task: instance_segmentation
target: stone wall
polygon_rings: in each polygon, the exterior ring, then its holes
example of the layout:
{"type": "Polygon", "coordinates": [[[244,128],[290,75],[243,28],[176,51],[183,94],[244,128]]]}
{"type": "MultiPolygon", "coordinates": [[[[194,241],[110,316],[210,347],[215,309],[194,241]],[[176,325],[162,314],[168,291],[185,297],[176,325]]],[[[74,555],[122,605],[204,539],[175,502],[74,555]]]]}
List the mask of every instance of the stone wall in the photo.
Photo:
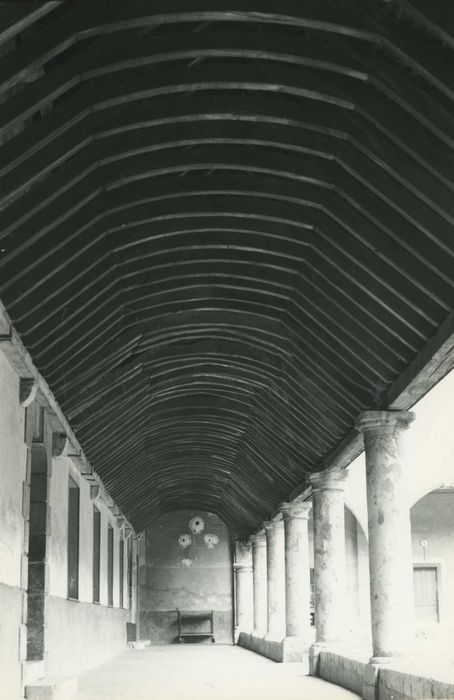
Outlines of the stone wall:
{"type": "Polygon", "coordinates": [[[378,671],[368,664],[366,658],[362,660],[327,651],[320,652],[318,671],[318,676],[324,680],[340,685],[352,691],[362,697],[374,697],[378,700],[427,700],[427,698],[443,699],[454,698],[454,684],[428,676],[424,677],[408,671],[403,667],[378,667],[378,671]],[[373,684],[364,695],[366,678],[373,684]]]}
{"type": "Polygon", "coordinates": [[[232,563],[231,540],[228,529],[216,515],[200,511],[181,510],[161,517],[156,523],[147,529],[145,534],[139,572],[139,600],[140,618],[139,623],[140,637],[156,643],[171,643],[177,639],[177,607],[184,610],[213,610],[216,642],[229,643],[233,642],[232,563]],[[190,521],[196,531],[191,530],[190,521]],[[206,540],[211,534],[215,538],[206,540]],[[203,521],[203,529],[198,531],[203,521]]]}
{"type": "Polygon", "coordinates": [[[446,683],[430,678],[416,675],[393,669],[388,669],[384,668],[379,671],[379,700],[424,700],[428,698],[443,699],[454,698],[454,684],[446,683]]]}
{"type": "MultiPolygon", "coordinates": [[[[53,437],[56,419],[46,407],[44,399],[39,395],[35,400],[31,394],[28,408],[21,405],[19,373],[0,348],[0,696],[8,700],[22,699],[25,679],[45,675],[73,675],[126,649],[126,623],[135,622],[137,569],[133,569],[132,606],[129,610],[128,579],[128,545],[125,540],[123,575],[123,606],[120,608],[120,580],[119,541],[124,521],[114,516],[114,504],[104,492],[97,496],[76,466],[77,461],[67,456],[53,457],[53,437]],[[68,600],[68,486],[70,477],[80,488],[79,563],[79,585],[78,600],[68,600]],[[93,604],[93,506],[95,502],[101,514],[101,587],[99,604],[93,604]],[[107,605],[107,526],[110,522],[114,532],[114,555],[113,606],[107,605]]],[[[136,541],[130,540],[134,564],[137,551],[136,541]]]]}
{"type": "Polygon", "coordinates": [[[446,636],[446,642],[450,647],[454,630],[454,553],[453,545],[454,529],[454,492],[441,492],[428,494],[415,504],[411,511],[413,562],[428,566],[437,566],[439,609],[439,625],[425,624],[423,620],[416,620],[418,635],[430,637],[446,636]]]}
{"type": "Polygon", "coordinates": [[[67,600],[61,597],[49,596],[46,601],[46,632],[48,648],[46,655],[46,674],[52,676],[73,676],[120,653],[126,649],[126,628],[127,610],[118,608],[110,608],[106,606],[67,600]]]}
{"type": "Polygon", "coordinates": [[[0,350],[0,662],[1,696],[10,700],[15,700],[20,697],[21,687],[21,663],[25,655],[25,637],[23,628],[21,628],[26,584],[26,579],[21,581],[24,547],[23,487],[26,476],[26,450],[24,442],[24,409],[20,408],[19,395],[19,379],[0,350]]]}
{"type": "Polygon", "coordinates": [[[46,599],[46,673],[51,674],[73,675],[126,649],[126,622],[132,619],[128,608],[128,567],[126,542],[124,549],[123,582],[123,605],[120,609],[120,580],[119,543],[121,532],[118,521],[99,497],[92,500],[90,496],[90,484],[81,475],[68,457],[54,459],[50,487],[50,522],[47,553],[49,568],[48,595],[46,599]],[[80,494],[79,592],[78,601],[67,600],[67,542],[68,494],[69,476],[79,486],[80,494]],[[93,505],[101,512],[100,575],[100,603],[93,604],[93,505]],[[113,606],[108,606],[107,561],[107,530],[109,524],[114,530],[114,547],[113,606]]]}
{"type": "Polygon", "coordinates": [[[366,663],[359,660],[330,652],[321,652],[319,660],[318,673],[319,677],[325,680],[342,686],[361,696],[362,696],[366,663]]]}

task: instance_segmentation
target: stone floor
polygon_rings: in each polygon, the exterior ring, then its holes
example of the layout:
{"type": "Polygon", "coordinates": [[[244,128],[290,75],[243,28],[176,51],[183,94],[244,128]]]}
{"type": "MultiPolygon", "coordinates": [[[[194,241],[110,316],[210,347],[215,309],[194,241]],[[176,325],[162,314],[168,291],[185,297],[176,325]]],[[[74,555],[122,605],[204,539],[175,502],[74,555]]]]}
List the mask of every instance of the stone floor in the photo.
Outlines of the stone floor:
{"type": "Polygon", "coordinates": [[[358,696],[344,689],[315,678],[304,676],[300,664],[278,664],[239,647],[201,644],[154,646],[142,650],[132,649],[113,659],[82,674],[79,679],[79,690],[74,700],[197,700],[276,700],[281,697],[287,700],[358,700],[358,696]]]}

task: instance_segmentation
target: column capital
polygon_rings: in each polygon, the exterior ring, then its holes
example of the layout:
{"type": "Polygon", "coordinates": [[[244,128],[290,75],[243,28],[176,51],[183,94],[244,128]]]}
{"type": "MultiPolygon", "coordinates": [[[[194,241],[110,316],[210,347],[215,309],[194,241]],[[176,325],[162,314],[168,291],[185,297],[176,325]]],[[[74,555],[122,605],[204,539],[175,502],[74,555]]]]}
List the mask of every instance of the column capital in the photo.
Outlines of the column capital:
{"type": "Polygon", "coordinates": [[[346,469],[337,469],[333,470],[328,470],[315,473],[308,476],[312,487],[312,491],[345,491],[345,483],[348,473],[346,469]]]}
{"type": "Polygon", "coordinates": [[[283,521],[282,519],[280,520],[274,520],[264,521],[263,524],[266,531],[267,532],[277,531],[278,530],[283,528],[283,521]]]}
{"type": "Polygon", "coordinates": [[[266,545],[266,537],[265,532],[261,533],[255,534],[249,537],[249,541],[250,541],[253,548],[260,547],[265,547],[266,545]]]}
{"type": "Polygon", "coordinates": [[[357,429],[364,433],[371,431],[380,433],[382,432],[393,431],[396,429],[406,430],[415,417],[414,412],[408,411],[382,411],[368,410],[363,412],[357,417],[356,424],[357,429]]]}
{"type": "Polygon", "coordinates": [[[253,569],[252,564],[238,563],[234,563],[233,566],[234,571],[238,573],[249,572],[251,573],[253,569]]]}
{"type": "Polygon", "coordinates": [[[285,502],[280,505],[280,510],[283,516],[283,520],[298,519],[308,519],[312,505],[312,501],[307,501],[303,502],[295,502],[291,503],[285,502]]]}

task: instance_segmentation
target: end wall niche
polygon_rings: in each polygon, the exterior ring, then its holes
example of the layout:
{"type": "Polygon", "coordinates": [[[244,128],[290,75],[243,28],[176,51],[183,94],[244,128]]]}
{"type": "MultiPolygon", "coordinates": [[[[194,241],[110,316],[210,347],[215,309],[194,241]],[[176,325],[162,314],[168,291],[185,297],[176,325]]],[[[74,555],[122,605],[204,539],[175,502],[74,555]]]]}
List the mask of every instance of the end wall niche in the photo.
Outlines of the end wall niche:
{"type": "Polygon", "coordinates": [[[142,560],[139,572],[139,634],[142,639],[149,639],[154,643],[173,643],[177,636],[177,621],[176,608],[193,611],[213,610],[216,642],[231,643],[233,638],[233,611],[232,550],[230,533],[224,522],[214,514],[203,511],[180,510],[163,516],[146,530],[144,536],[145,556],[142,560]]]}

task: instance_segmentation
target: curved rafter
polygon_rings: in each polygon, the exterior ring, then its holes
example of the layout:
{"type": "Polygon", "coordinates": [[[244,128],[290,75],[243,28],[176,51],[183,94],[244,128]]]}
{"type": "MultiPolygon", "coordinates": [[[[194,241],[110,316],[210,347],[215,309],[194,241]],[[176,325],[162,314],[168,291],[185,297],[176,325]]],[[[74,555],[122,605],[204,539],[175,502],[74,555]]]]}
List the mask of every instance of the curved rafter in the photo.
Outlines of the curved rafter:
{"type": "Polygon", "coordinates": [[[315,470],[350,431],[356,416],[363,408],[382,406],[386,392],[435,333],[453,306],[453,203],[452,36],[427,0],[295,1],[237,4],[206,0],[191,4],[176,2],[85,3],[75,11],[69,3],[45,3],[42,9],[0,10],[0,145],[0,294],[24,342],[69,419],[87,455],[123,511],[139,530],[160,514],[178,507],[203,508],[218,513],[238,534],[252,529],[315,470]]]}

